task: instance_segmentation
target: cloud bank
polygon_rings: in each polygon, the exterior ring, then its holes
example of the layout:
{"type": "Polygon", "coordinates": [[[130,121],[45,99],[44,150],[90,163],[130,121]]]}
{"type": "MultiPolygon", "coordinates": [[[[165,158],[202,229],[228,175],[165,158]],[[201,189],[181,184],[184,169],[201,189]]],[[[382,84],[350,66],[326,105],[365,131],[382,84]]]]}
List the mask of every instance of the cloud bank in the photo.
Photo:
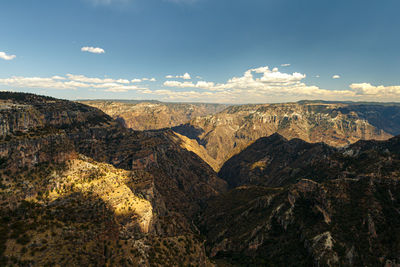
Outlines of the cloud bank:
{"type": "Polygon", "coordinates": [[[344,90],[331,90],[325,89],[312,85],[308,85],[304,82],[306,75],[298,72],[290,73],[286,73],[280,72],[278,68],[271,69],[267,66],[248,70],[241,76],[237,77],[233,77],[225,83],[217,83],[206,81],[200,81],[196,83],[186,81],[184,82],[171,80],[163,82],[164,87],[177,88],[174,90],[155,90],[154,94],[163,96],[165,100],[184,101],[205,101],[233,103],[266,103],[296,101],[304,99],[340,100],[367,101],[389,101],[400,100],[400,86],[374,86],[368,83],[355,83],[350,85],[348,89],[344,90]]]}
{"type": "Polygon", "coordinates": [[[28,77],[16,76],[0,79],[0,89],[32,88],[36,89],[75,90],[85,89],[90,91],[119,93],[124,92],[131,92],[132,100],[136,97],[169,101],[201,102],[236,103],[271,103],[297,101],[306,99],[313,100],[340,100],[367,101],[400,101],[400,85],[386,86],[380,85],[376,86],[369,83],[351,83],[347,89],[341,90],[328,90],[314,85],[310,85],[305,82],[306,74],[297,72],[289,73],[282,72],[277,68],[271,68],[266,66],[247,70],[241,76],[233,77],[222,83],[202,80],[196,82],[183,79],[184,75],[173,76],[184,80],[164,80],[161,88],[157,83],[153,86],[139,86],[144,82],[155,82],[156,78],[134,78],[130,79],[114,78],[88,77],[84,75],[68,74],[62,76],[42,77],[28,77]]]}
{"type": "Polygon", "coordinates": [[[99,90],[107,92],[127,92],[131,90],[143,90],[148,89],[132,84],[134,83],[126,79],[97,78],[89,77],[82,75],[68,74],[64,76],[40,77],[27,77],[15,76],[8,78],[0,79],[0,84],[5,85],[10,87],[21,88],[55,89],[56,90],[75,90],[82,89],[99,90]]]}

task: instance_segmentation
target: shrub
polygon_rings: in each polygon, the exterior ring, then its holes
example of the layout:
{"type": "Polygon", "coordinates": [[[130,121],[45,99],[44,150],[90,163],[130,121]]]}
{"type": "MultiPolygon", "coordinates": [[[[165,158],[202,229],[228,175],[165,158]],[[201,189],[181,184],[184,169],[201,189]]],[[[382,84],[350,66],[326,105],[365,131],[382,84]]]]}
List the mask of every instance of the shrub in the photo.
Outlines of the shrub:
{"type": "Polygon", "coordinates": [[[16,240],[18,244],[25,245],[29,243],[30,241],[30,237],[26,234],[24,234],[16,240]]]}

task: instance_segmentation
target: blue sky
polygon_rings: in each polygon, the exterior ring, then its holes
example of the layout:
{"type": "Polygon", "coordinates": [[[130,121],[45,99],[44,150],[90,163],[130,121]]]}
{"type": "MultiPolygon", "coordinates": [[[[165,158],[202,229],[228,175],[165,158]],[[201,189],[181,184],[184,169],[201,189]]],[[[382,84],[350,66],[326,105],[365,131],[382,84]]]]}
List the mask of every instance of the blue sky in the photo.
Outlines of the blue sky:
{"type": "Polygon", "coordinates": [[[139,99],[156,99],[168,101],[250,103],[286,102],[307,99],[382,101],[400,101],[400,41],[398,13],[400,2],[396,0],[334,0],[102,0],[2,0],[0,5],[2,32],[0,36],[0,90],[24,91],[70,99],[88,98],[139,99]]]}

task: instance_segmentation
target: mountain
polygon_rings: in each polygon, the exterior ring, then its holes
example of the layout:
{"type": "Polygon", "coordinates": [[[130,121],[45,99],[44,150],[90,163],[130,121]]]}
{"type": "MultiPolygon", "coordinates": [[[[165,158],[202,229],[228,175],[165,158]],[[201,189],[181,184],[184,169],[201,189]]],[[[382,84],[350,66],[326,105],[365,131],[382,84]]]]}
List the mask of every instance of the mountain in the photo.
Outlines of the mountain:
{"type": "Polygon", "coordinates": [[[0,92],[0,181],[1,217],[0,264],[50,266],[56,264],[68,266],[97,265],[152,265],[156,266],[194,263],[203,266],[208,262],[204,249],[203,240],[198,237],[198,231],[192,220],[194,214],[198,213],[206,200],[226,190],[226,183],[218,177],[212,169],[195,154],[183,148],[180,138],[170,130],[146,132],[138,132],[128,129],[99,110],[79,103],[28,94],[0,92]]]}
{"type": "Polygon", "coordinates": [[[299,139],[288,140],[278,134],[275,134],[268,137],[264,137],[259,139],[240,153],[234,156],[225,163],[219,172],[219,176],[228,182],[233,187],[249,184],[277,187],[284,186],[295,183],[302,178],[307,178],[317,182],[345,177],[352,178],[363,175],[365,176],[372,175],[387,178],[392,178],[393,174],[397,175],[397,169],[400,163],[396,161],[398,153],[400,153],[400,137],[394,137],[385,142],[379,141],[367,141],[363,140],[351,145],[345,147],[339,148],[330,147],[323,143],[317,143],[311,144],[299,139]],[[393,152],[395,157],[391,156],[393,152]]]}
{"type": "Polygon", "coordinates": [[[400,257],[400,135],[387,141],[360,141],[345,148],[335,148],[322,144],[310,144],[298,139],[288,140],[276,134],[266,138],[261,138],[225,164],[219,175],[235,188],[210,200],[198,218],[201,231],[206,236],[208,253],[213,259],[222,264],[242,265],[295,266],[399,266],[400,257]]]}
{"type": "Polygon", "coordinates": [[[230,131],[216,143],[218,148],[238,138],[243,141],[242,149],[223,163],[218,174],[213,170],[221,166],[209,151],[211,143],[200,146],[202,130],[188,123],[177,128],[187,130],[186,136],[169,129],[138,131],[127,128],[122,120],[113,118],[100,110],[80,103],[29,94],[0,92],[0,266],[246,266],[398,266],[400,259],[400,135],[389,138],[397,132],[397,107],[393,104],[361,106],[350,103],[307,103],[272,105],[235,106],[210,117],[202,117],[192,121],[215,118],[218,131],[235,127],[240,113],[246,123],[238,130],[233,139],[229,139],[230,131]],[[266,134],[256,128],[270,129],[272,122],[261,122],[254,119],[272,109],[280,114],[278,131],[253,140],[257,135],[266,134]],[[253,108],[267,108],[264,113],[248,112],[253,108]],[[375,137],[386,140],[355,140],[375,137]],[[291,113],[296,106],[303,113],[291,113]],[[307,142],[306,138],[315,137],[315,142],[307,142]],[[294,134],[288,137],[278,133],[294,134]]]}
{"type": "Polygon", "coordinates": [[[209,156],[217,162],[217,171],[221,168],[225,161],[241,151],[257,139],[277,133],[288,139],[298,138],[311,143],[323,142],[331,146],[339,147],[353,143],[359,140],[386,140],[395,135],[400,134],[400,106],[396,104],[368,104],[346,103],[312,102],[303,101],[298,103],[231,106],[217,114],[196,118],[185,124],[172,129],[178,133],[196,141],[205,148],[209,156]]]}
{"type": "Polygon", "coordinates": [[[221,111],[227,107],[227,105],[219,104],[185,103],[166,103],[155,101],[134,101],[112,100],[86,100],[79,102],[96,108],[97,108],[114,118],[124,122],[127,127],[136,130],[150,130],[168,128],[186,123],[196,117],[210,115],[221,111]]]}
{"type": "Polygon", "coordinates": [[[308,143],[300,139],[293,139],[289,141],[280,135],[276,133],[268,137],[262,137],[238,154],[229,159],[222,167],[219,173],[220,177],[227,181],[231,188],[247,184],[260,185],[277,187],[286,185],[297,181],[298,177],[311,177],[315,180],[320,177],[325,177],[335,175],[330,173],[333,168],[330,167],[339,165],[337,162],[321,157],[321,155],[328,156],[332,155],[336,150],[323,143],[308,143]]]}

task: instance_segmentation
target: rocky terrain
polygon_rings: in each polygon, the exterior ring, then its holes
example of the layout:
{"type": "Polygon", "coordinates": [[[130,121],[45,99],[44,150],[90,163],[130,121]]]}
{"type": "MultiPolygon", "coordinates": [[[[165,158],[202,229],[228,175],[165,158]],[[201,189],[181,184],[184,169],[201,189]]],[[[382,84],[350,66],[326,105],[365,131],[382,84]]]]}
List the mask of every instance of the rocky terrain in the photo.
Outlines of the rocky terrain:
{"type": "Polygon", "coordinates": [[[56,263],[64,266],[101,265],[187,265],[191,263],[202,266],[208,263],[202,239],[198,237],[198,229],[191,221],[206,199],[226,190],[226,183],[216,176],[215,172],[195,154],[182,148],[181,140],[171,131],[133,132],[99,110],[77,103],[27,94],[9,93],[0,93],[0,108],[1,134],[0,139],[1,187],[0,191],[1,209],[1,239],[0,250],[1,264],[47,266],[52,266],[56,263]]]}
{"type": "Polygon", "coordinates": [[[336,149],[323,144],[309,144],[298,139],[289,141],[276,134],[270,137],[258,139],[255,143],[227,162],[221,170],[220,175],[232,186],[240,185],[232,190],[211,200],[199,218],[202,232],[207,236],[207,250],[210,256],[224,264],[243,265],[249,264],[275,266],[399,266],[400,260],[400,136],[386,141],[360,141],[343,149],[336,149]]]}
{"type": "Polygon", "coordinates": [[[209,156],[216,161],[217,171],[221,168],[225,161],[241,151],[257,139],[277,133],[288,139],[299,138],[307,142],[314,143],[323,142],[331,146],[339,147],[353,143],[359,140],[386,140],[394,135],[400,134],[400,106],[395,104],[359,104],[319,102],[311,102],[304,101],[297,103],[232,106],[217,114],[196,118],[185,124],[172,129],[178,133],[196,141],[205,148],[209,156]]]}
{"type": "Polygon", "coordinates": [[[28,94],[0,92],[0,266],[263,266],[399,266],[400,259],[400,136],[390,137],[398,132],[398,110],[396,105],[353,105],[342,103],[303,103],[279,105],[233,106],[215,115],[198,118],[175,129],[137,131],[127,128],[122,119],[114,119],[96,108],[79,103],[28,94]],[[236,154],[224,162],[214,155],[236,154]],[[209,124],[203,124],[202,128],[193,125],[195,121],[203,122],[209,120],[209,124]],[[217,154],[212,154],[211,143],[215,141],[217,154]],[[276,118],[267,116],[272,110],[278,114],[276,118]],[[209,129],[208,135],[202,137],[203,129],[209,129]],[[373,138],[386,140],[356,140],[373,138]]]}
{"type": "Polygon", "coordinates": [[[130,128],[136,130],[150,130],[168,128],[189,122],[192,118],[214,114],[225,109],[228,105],[218,104],[203,104],[195,103],[191,104],[177,103],[167,103],[155,101],[130,101],[104,100],[92,101],[81,101],[79,102],[99,109],[114,118],[124,122],[125,125],[130,128]]]}

